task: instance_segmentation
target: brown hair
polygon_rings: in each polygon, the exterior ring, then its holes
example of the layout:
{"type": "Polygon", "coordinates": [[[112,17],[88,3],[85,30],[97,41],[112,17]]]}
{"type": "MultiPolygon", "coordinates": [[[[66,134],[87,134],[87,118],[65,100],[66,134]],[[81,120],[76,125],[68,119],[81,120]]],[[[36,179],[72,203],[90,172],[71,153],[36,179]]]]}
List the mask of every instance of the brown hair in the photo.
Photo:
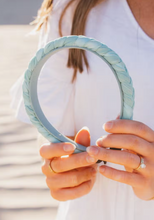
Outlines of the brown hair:
{"type": "MultiPolygon", "coordinates": [[[[73,18],[71,31],[70,35],[84,35],[85,27],[87,18],[89,13],[92,8],[104,1],[105,0],[70,0],[70,1],[66,6],[62,12],[59,22],[59,34],[61,38],[62,36],[62,29],[61,29],[63,17],[68,7],[75,1],[79,1],[75,10],[73,18]]],[[[72,83],[75,80],[78,69],[81,74],[83,71],[83,63],[82,58],[83,58],[88,71],[89,65],[87,59],[85,55],[85,51],[81,49],[69,49],[69,54],[67,63],[67,67],[73,67],[74,69],[74,74],[72,79],[72,83]]],[[[38,12],[38,14],[36,18],[31,24],[36,24],[36,26],[35,30],[38,31],[40,30],[43,24],[44,24],[47,29],[47,25],[50,12],[51,14],[53,4],[53,0],[44,0],[41,7],[38,12]]]]}

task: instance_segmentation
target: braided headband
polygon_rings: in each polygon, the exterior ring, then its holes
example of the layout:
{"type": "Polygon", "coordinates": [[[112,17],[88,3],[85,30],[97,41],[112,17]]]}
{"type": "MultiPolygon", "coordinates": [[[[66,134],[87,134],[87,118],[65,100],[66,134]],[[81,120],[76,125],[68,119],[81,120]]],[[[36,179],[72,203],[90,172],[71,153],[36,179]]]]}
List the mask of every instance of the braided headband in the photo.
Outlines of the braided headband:
{"type": "Polygon", "coordinates": [[[112,50],[105,45],[95,39],[86,37],[81,35],[78,36],[74,35],[62,37],[48,43],[45,47],[38,50],[36,54],[32,59],[29,64],[28,68],[25,73],[23,87],[23,97],[26,111],[29,116],[30,120],[37,128],[40,133],[49,141],[53,143],[64,142],[70,142],[76,146],[74,153],[78,153],[81,152],[86,151],[86,147],[79,144],[70,139],[63,135],[54,128],[49,122],[42,111],[38,100],[37,91],[37,85],[38,77],[40,73],[41,69],[50,56],[63,49],[68,48],[75,48],[80,49],[87,50],[92,52],[98,56],[106,62],[113,72],[117,80],[120,89],[121,97],[121,108],[120,119],[133,119],[134,95],[134,89],[132,85],[132,81],[127,70],[125,65],[119,56],[112,50]]]}

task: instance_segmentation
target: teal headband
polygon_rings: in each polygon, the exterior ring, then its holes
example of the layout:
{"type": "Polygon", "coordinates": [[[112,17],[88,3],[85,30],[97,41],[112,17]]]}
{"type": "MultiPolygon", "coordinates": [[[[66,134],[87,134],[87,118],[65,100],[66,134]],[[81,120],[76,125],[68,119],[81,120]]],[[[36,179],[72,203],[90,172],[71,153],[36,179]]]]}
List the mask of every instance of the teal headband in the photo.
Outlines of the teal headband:
{"type": "Polygon", "coordinates": [[[117,80],[119,86],[121,97],[121,106],[120,119],[133,119],[134,97],[134,89],[132,83],[131,77],[130,77],[125,65],[119,56],[112,50],[102,43],[92,38],[80,35],[79,36],[73,35],[70,36],[62,37],[48,43],[45,47],[38,50],[36,54],[32,59],[29,64],[28,68],[25,73],[23,87],[23,97],[26,111],[29,116],[31,122],[35,125],[38,130],[48,141],[52,143],[65,142],[70,142],[76,146],[74,153],[77,153],[86,151],[86,147],[79,144],[70,139],[63,135],[54,128],[49,122],[42,111],[38,100],[37,91],[37,83],[40,72],[43,66],[48,59],[54,54],[63,49],[68,48],[75,48],[90,51],[99,56],[102,60],[106,62],[111,69],[117,80]]]}

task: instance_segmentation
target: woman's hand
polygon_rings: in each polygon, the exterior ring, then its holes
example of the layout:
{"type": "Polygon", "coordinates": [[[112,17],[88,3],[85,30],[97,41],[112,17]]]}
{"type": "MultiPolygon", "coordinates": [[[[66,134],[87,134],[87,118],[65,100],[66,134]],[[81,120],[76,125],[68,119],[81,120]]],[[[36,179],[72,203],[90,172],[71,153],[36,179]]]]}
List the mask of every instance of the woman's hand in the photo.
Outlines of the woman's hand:
{"type": "Polygon", "coordinates": [[[141,199],[146,200],[154,199],[154,138],[154,131],[144,124],[136,121],[119,119],[109,122],[104,125],[104,129],[111,134],[104,136],[97,140],[97,146],[93,146],[86,148],[89,155],[97,159],[98,159],[118,164],[125,166],[126,171],[118,170],[104,165],[99,167],[99,172],[106,177],[116,181],[118,181],[132,186],[135,194],[141,199]],[[140,165],[140,159],[139,155],[144,158],[144,163],[145,161],[146,168],[141,168],[138,170],[134,170],[140,165]],[[106,148],[122,148],[122,151],[118,150],[112,150],[106,148]]]}
{"type": "MultiPolygon", "coordinates": [[[[78,198],[90,192],[94,184],[96,178],[97,168],[98,164],[95,164],[97,160],[89,156],[87,152],[76,154],[72,154],[75,148],[72,144],[68,143],[59,143],[55,144],[47,144],[42,146],[40,150],[40,154],[45,160],[44,164],[42,167],[42,172],[45,174],[47,186],[49,187],[50,191],[52,197],[57,200],[62,201],[70,200],[78,198]],[[50,172],[49,165],[51,160],[51,167],[56,173],[50,172]],[[69,155],[69,157],[60,157],[65,155],[69,155]]],[[[81,129],[75,137],[76,142],[85,146],[90,146],[90,136],[89,131],[85,128],[81,129]]]]}

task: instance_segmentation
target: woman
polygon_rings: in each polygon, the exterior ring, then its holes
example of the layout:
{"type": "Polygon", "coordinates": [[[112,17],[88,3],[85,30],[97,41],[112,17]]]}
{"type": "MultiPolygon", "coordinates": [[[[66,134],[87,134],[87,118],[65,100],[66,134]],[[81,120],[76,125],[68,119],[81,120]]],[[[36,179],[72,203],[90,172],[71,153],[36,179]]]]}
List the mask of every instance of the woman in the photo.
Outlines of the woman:
{"type": "MultiPolygon", "coordinates": [[[[45,160],[42,170],[46,177],[46,182],[50,190],[52,197],[60,201],[59,209],[56,220],[80,219],[131,220],[153,219],[154,211],[154,124],[153,116],[154,102],[153,96],[154,92],[154,68],[153,64],[154,46],[154,0],[104,0],[77,0],[69,0],[57,1],[45,0],[38,14],[36,30],[42,30],[39,48],[43,46],[49,41],[65,35],[85,35],[99,40],[118,53],[125,63],[133,81],[135,90],[136,102],[134,112],[134,121],[115,119],[119,111],[120,100],[116,82],[108,66],[92,53],[74,49],[66,50],[57,53],[48,60],[42,71],[39,82],[39,97],[44,112],[50,122],[61,132],[83,145],[87,146],[87,152],[73,155],[74,146],[68,143],[54,144],[44,144],[40,149],[40,154],[45,160]],[[99,165],[95,163],[99,159],[107,162],[106,166],[102,161],[99,165]],[[103,132],[102,123],[110,121],[104,124],[104,128],[107,133],[103,132]],[[108,148],[119,148],[124,150],[113,150],[108,148]],[[67,67],[65,61],[68,56],[67,67]],[[65,155],[70,157],[61,157],[65,155]]],[[[18,106],[17,118],[28,123],[29,121],[21,101],[18,106]]]]}

